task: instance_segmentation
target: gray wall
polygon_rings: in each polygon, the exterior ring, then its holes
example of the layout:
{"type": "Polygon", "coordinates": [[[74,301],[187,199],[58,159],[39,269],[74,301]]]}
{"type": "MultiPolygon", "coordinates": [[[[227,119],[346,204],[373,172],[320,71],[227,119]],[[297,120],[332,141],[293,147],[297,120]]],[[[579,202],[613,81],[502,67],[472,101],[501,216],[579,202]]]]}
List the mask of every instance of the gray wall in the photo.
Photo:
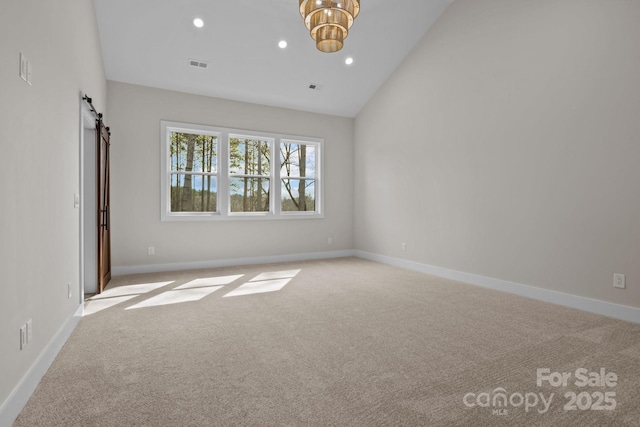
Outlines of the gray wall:
{"type": "Polygon", "coordinates": [[[355,122],[356,246],[359,250],[640,308],[640,119],[640,53],[640,2],[591,0],[459,0],[453,3],[363,110],[355,122]],[[613,272],[627,274],[627,291],[612,289],[613,272]],[[401,251],[401,242],[407,243],[407,252],[401,251]]]}
{"type": "Polygon", "coordinates": [[[115,271],[126,271],[130,267],[154,270],[163,265],[200,262],[216,262],[240,258],[257,258],[305,253],[353,249],[353,119],[343,118],[218,99],[109,81],[108,86],[108,110],[112,134],[112,258],[115,271]],[[324,138],[325,202],[325,219],[194,222],[160,222],[160,120],[167,120],[216,126],[324,138]],[[156,254],[150,257],[147,252],[148,246],[154,246],[156,254]],[[333,244],[328,246],[328,237],[333,237],[333,244]]]}
{"type": "Polygon", "coordinates": [[[106,105],[106,85],[92,1],[70,0],[45,1],[33,0],[3,0],[0,15],[0,137],[2,164],[0,171],[0,316],[0,406],[4,402],[59,330],[79,306],[80,273],[79,258],[79,209],[74,208],[74,193],[79,193],[80,92],[85,92],[94,98],[95,107],[104,112],[106,105]],[[19,55],[21,51],[32,62],[32,87],[19,78],[19,55]],[[33,319],[33,339],[23,351],[19,350],[19,328],[29,319],[33,319]],[[71,283],[73,295],[70,300],[67,295],[67,283],[71,283]]]}

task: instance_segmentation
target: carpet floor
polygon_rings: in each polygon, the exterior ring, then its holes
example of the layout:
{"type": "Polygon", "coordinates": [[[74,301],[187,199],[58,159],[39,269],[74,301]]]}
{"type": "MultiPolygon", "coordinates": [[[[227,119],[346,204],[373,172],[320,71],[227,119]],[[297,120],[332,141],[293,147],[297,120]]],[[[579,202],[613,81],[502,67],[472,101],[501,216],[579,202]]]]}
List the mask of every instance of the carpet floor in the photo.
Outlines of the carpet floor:
{"type": "Polygon", "coordinates": [[[640,426],[640,329],[638,325],[355,258],[325,260],[116,277],[105,292],[86,301],[86,312],[18,418],[14,426],[526,426],[640,426]]]}

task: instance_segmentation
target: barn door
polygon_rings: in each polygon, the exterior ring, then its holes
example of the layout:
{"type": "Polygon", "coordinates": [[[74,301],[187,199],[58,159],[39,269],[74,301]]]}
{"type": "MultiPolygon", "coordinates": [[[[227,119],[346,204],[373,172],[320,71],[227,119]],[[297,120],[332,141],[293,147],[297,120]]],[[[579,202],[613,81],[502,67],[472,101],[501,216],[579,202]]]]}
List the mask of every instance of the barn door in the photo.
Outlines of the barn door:
{"type": "Polygon", "coordinates": [[[105,127],[101,117],[97,121],[96,131],[97,137],[97,165],[98,177],[97,181],[98,201],[98,294],[102,292],[109,281],[111,277],[110,225],[110,208],[109,163],[110,132],[108,127],[105,127]]]}

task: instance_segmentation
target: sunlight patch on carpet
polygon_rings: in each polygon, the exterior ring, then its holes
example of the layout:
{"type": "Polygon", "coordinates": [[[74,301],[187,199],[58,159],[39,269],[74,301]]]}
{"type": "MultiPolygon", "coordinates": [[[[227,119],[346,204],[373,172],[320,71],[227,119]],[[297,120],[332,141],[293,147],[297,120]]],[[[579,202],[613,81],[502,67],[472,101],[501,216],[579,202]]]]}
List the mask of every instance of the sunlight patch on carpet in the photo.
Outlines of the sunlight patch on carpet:
{"type": "Polygon", "coordinates": [[[250,282],[262,281],[276,279],[292,278],[296,276],[301,270],[297,269],[295,270],[280,271],[272,272],[268,272],[262,273],[254,277],[250,282]]]}
{"type": "Polygon", "coordinates": [[[142,284],[124,285],[106,289],[101,294],[93,296],[91,300],[116,297],[128,295],[136,296],[145,293],[147,293],[160,288],[174,283],[174,281],[168,281],[164,282],[148,283],[142,284]]]}
{"type": "Polygon", "coordinates": [[[241,296],[255,294],[280,291],[285,286],[301,271],[299,270],[293,270],[274,272],[261,273],[246,283],[240,286],[234,290],[224,295],[224,297],[241,296]]]}
{"type": "Polygon", "coordinates": [[[146,307],[150,307],[174,304],[197,301],[209,295],[222,287],[223,286],[212,286],[208,287],[204,287],[189,289],[171,290],[152,297],[126,308],[126,310],[146,307]]]}
{"type": "Polygon", "coordinates": [[[84,307],[83,316],[86,316],[94,314],[106,309],[127,301],[138,296],[139,295],[125,295],[127,296],[114,297],[110,298],[92,299],[86,301],[84,307]]]}
{"type": "Polygon", "coordinates": [[[174,290],[197,288],[215,286],[221,286],[230,284],[244,275],[241,274],[239,275],[228,276],[205,278],[198,278],[179,286],[173,289],[176,289],[174,290]]]}

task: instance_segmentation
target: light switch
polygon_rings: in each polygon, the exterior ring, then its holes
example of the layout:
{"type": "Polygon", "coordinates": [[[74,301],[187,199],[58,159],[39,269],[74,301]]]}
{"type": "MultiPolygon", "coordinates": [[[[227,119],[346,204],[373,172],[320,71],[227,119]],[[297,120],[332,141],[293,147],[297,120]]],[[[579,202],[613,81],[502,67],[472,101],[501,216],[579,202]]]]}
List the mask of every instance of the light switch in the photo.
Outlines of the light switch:
{"type": "Polygon", "coordinates": [[[30,61],[27,60],[26,69],[27,69],[26,74],[26,82],[30,85],[32,84],[31,80],[32,72],[32,67],[30,61]]]}
{"type": "Polygon", "coordinates": [[[19,75],[22,80],[27,81],[27,60],[25,56],[21,53],[20,54],[20,64],[19,75]]]}

